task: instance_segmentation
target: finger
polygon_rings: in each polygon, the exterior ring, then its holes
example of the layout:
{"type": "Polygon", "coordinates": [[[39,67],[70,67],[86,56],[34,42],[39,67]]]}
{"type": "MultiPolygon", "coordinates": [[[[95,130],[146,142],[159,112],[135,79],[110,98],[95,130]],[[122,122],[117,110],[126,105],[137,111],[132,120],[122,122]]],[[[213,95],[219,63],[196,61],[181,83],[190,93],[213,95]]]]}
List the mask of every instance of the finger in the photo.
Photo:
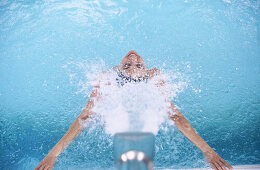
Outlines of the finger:
{"type": "Polygon", "coordinates": [[[36,170],[37,170],[42,166],[42,162],[40,163],[39,164],[35,169],[36,170]]]}
{"type": "Polygon", "coordinates": [[[45,163],[43,164],[42,165],[39,169],[39,170],[43,170],[45,168],[46,164],[45,163]]]}
{"type": "Polygon", "coordinates": [[[217,161],[218,165],[223,169],[221,170],[226,170],[226,169],[222,162],[219,161],[218,163],[217,161]]]}
{"type": "Polygon", "coordinates": [[[210,162],[211,165],[214,170],[217,170],[216,166],[212,163],[210,162]]]}
{"type": "Polygon", "coordinates": [[[214,162],[214,164],[217,168],[218,170],[222,170],[221,166],[216,162],[214,162]]]}
{"type": "Polygon", "coordinates": [[[49,166],[47,166],[43,169],[45,170],[48,170],[49,166]]]}
{"type": "Polygon", "coordinates": [[[224,163],[228,168],[232,170],[234,168],[224,160],[222,158],[220,161],[224,163]]]}

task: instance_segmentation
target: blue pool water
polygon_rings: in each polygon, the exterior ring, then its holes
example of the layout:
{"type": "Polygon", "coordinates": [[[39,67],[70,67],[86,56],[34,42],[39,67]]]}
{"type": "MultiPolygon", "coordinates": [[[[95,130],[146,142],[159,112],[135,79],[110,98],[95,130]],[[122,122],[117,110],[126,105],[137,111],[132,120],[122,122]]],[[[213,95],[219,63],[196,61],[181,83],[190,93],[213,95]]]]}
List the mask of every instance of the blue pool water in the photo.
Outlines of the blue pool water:
{"type": "MultiPolygon", "coordinates": [[[[178,105],[181,111],[204,140],[224,159],[232,165],[260,164],[260,4],[259,0],[171,0],[162,1],[148,0],[136,1],[124,0],[120,1],[108,0],[80,0],[70,1],[66,0],[36,1],[12,0],[0,0],[0,169],[31,169],[37,166],[40,162],[65,133],[75,119],[79,115],[87,100],[90,86],[83,86],[88,82],[87,73],[94,74],[91,70],[104,70],[119,64],[123,56],[130,50],[136,50],[145,60],[149,68],[156,67],[171,75],[177,75],[170,83],[183,82],[180,92],[173,98],[173,102],[178,105]]],[[[60,156],[54,168],[58,169],[100,168],[113,168],[113,136],[107,133],[102,125],[87,127],[80,135],[60,156]]],[[[204,160],[200,151],[192,144],[173,126],[163,123],[156,136],[156,143],[155,168],[170,168],[205,167],[209,166],[204,160]]]]}

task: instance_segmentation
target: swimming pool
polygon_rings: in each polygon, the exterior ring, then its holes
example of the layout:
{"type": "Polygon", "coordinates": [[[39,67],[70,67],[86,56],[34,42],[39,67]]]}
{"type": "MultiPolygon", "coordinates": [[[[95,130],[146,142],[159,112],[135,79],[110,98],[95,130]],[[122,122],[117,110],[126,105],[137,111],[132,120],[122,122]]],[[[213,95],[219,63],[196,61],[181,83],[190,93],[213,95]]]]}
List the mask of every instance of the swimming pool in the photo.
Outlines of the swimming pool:
{"type": "MultiPolygon", "coordinates": [[[[224,159],[233,165],[260,164],[260,130],[260,29],[259,0],[191,0],[157,1],[148,0],[138,1],[126,1],[98,0],[90,1],[78,0],[72,1],[56,0],[46,1],[0,0],[0,131],[1,138],[0,151],[0,169],[31,169],[38,164],[63,135],[80,112],[88,99],[89,86],[84,86],[88,79],[85,75],[93,69],[105,70],[119,64],[123,56],[131,49],[136,50],[145,60],[149,68],[156,67],[168,73],[176,76],[172,83],[182,82],[180,91],[173,100],[203,139],[224,159]]],[[[113,168],[112,142],[113,137],[105,132],[104,127],[100,126],[87,128],[60,156],[56,165],[56,169],[103,168],[113,168]]],[[[156,146],[155,167],[160,168],[196,168],[209,166],[204,160],[200,151],[193,145],[175,128],[162,123],[156,138],[156,146]]]]}

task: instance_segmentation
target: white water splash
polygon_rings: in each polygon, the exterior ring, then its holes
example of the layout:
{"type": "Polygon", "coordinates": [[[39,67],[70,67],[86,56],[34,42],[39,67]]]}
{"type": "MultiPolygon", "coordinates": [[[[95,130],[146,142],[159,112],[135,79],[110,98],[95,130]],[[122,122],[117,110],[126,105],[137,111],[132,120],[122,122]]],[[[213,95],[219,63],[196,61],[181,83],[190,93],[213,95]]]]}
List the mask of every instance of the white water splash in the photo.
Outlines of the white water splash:
{"type": "MultiPolygon", "coordinates": [[[[99,74],[95,80],[90,81],[92,86],[98,85],[101,87],[97,90],[102,96],[100,100],[96,102],[93,112],[97,115],[101,116],[101,121],[105,127],[106,133],[113,134],[120,132],[151,132],[156,135],[159,129],[161,123],[166,121],[168,119],[169,103],[165,99],[174,97],[179,92],[183,90],[183,88],[186,84],[183,82],[179,82],[175,84],[166,85],[162,87],[159,87],[155,84],[163,80],[167,81],[167,75],[162,74],[153,78],[146,83],[145,82],[133,83],[127,83],[123,86],[118,86],[117,81],[116,83],[117,73],[114,71],[107,71],[109,72],[99,74]],[[174,88],[176,90],[171,90],[174,88]]],[[[93,79],[93,75],[87,76],[91,79],[93,79]]]]}
{"type": "Polygon", "coordinates": [[[187,84],[184,77],[181,73],[169,71],[160,74],[160,76],[156,76],[147,82],[131,83],[127,83],[123,86],[118,86],[116,79],[118,75],[114,70],[103,71],[107,67],[103,61],[98,65],[82,62],[80,63],[73,63],[84,73],[84,77],[77,75],[78,86],[81,88],[76,93],[82,93],[86,95],[89,95],[91,87],[98,85],[101,87],[98,90],[102,97],[99,101],[95,102],[95,106],[93,109],[94,114],[91,120],[86,121],[84,124],[85,127],[93,126],[98,123],[102,124],[105,128],[106,133],[113,135],[119,132],[151,132],[156,135],[162,123],[168,120],[169,103],[164,101],[166,98],[171,100],[174,98],[187,87],[187,84]],[[162,87],[154,85],[162,80],[166,81],[166,85],[162,87]],[[79,77],[83,78],[78,79],[79,77]]]}

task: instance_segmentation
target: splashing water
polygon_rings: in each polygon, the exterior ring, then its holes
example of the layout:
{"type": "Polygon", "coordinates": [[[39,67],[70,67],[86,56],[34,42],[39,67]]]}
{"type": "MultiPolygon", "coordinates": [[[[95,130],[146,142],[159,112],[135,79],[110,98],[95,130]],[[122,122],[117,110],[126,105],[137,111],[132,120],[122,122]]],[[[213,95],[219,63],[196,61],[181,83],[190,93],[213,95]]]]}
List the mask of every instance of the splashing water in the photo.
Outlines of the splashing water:
{"type": "MultiPolygon", "coordinates": [[[[100,118],[100,123],[104,125],[106,133],[113,135],[119,132],[151,132],[156,135],[162,122],[168,121],[168,115],[170,103],[165,101],[167,99],[171,99],[177,95],[177,93],[181,92],[187,84],[183,81],[179,81],[174,83],[170,83],[172,78],[177,76],[170,76],[164,73],[154,77],[146,82],[130,82],[120,87],[116,81],[117,72],[113,70],[106,71],[98,74],[97,68],[102,68],[100,67],[92,67],[95,71],[87,73],[87,81],[85,84],[81,82],[82,89],[79,91],[83,91],[91,86],[99,85],[98,93],[102,96],[97,102],[96,100],[93,110],[94,114],[93,119],[100,118]],[[163,80],[167,82],[167,84],[163,86],[159,86],[156,84],[163,80]]],[[[84,123],[85,128],[89,124],[89,120],[84,123]]]]}

